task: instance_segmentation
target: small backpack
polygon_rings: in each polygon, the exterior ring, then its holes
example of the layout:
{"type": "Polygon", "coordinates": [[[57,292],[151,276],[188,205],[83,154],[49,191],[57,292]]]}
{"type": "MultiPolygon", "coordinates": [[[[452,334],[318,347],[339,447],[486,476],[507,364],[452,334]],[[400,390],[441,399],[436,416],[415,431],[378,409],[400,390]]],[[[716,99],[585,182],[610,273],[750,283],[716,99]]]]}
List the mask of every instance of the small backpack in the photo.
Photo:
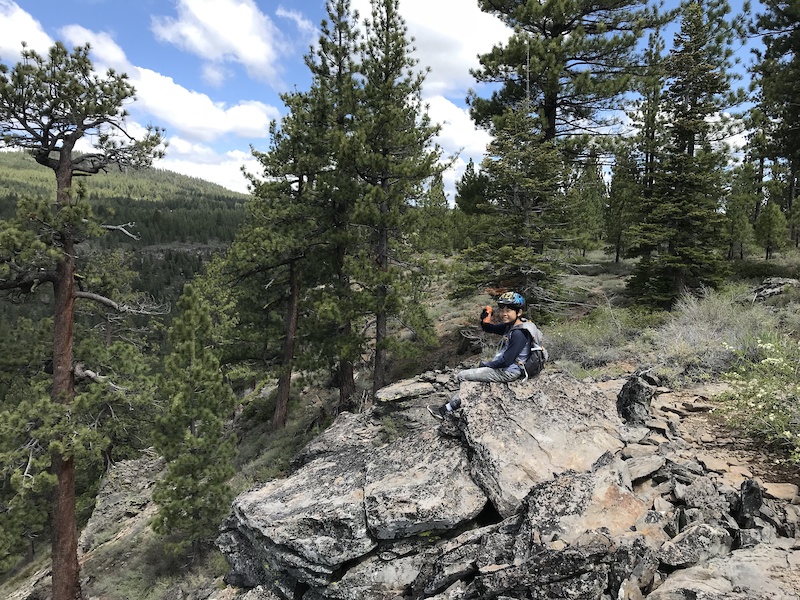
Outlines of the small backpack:
{"type": "Polygon", "coordinates": [[[524,364],[519,365],[525,370],[525,379],[534,377],[540,373],[548,359],[548,355],[547,351],[542,345],[542,333],[535,324],[527,320],[523,320],[523,323],[518,328],[522,329],[529,335],[530,341],[530,350],[529,355],[524,364]]]}

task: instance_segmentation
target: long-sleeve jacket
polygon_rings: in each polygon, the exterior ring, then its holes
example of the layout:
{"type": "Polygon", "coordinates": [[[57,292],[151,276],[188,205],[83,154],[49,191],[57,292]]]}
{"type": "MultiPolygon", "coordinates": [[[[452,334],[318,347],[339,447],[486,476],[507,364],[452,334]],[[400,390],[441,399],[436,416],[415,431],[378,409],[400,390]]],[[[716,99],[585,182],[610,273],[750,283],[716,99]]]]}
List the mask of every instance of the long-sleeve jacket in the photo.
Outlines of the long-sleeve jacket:
{"type": "Polygon", "coordinates": [[[522,368],[530,352],[530,337],[522,328],[504,324],[498,324],[482,321],[481,328],[485,331],[503,336],[497,352],[491,361],[482,361],[480,366],[506,370],[521,374],[522,368]]]}

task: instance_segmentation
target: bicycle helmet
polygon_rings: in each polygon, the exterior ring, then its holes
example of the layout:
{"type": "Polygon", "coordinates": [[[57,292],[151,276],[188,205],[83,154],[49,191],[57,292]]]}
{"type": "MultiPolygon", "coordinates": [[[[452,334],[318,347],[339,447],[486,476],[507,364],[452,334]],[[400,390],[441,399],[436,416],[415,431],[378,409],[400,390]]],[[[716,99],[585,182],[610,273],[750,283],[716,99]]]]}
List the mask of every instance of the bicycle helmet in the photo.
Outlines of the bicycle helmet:
{"type": "Polygon", "coordinates": [[[520,310],[524,308],[525,304],[525,300],[523,296],[518,293],[509,291],[504,293],[498,298],[497,303],[498,306],[505,306],[520,310]]]}

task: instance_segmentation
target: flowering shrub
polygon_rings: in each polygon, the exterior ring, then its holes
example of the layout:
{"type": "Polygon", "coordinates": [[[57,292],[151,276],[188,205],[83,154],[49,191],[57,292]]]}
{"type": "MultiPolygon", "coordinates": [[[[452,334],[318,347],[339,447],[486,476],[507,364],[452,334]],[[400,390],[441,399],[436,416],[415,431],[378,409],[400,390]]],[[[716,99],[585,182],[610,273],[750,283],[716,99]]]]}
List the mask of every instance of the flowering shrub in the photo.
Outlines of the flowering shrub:
{"type": "Polygon", "coordinates": [[[722,398],[727,402],[723,413],[729,425],[786,452],[786,458],[800,464],[800,383],[797,378],[800,367],[800,344],[790,338],[775,335],[772,339],[759,339],[757,345],[759,356],[748,360],[739,350],[740,360],[737,367],[728,373],[726,378],[733,390],[722,398]]]}

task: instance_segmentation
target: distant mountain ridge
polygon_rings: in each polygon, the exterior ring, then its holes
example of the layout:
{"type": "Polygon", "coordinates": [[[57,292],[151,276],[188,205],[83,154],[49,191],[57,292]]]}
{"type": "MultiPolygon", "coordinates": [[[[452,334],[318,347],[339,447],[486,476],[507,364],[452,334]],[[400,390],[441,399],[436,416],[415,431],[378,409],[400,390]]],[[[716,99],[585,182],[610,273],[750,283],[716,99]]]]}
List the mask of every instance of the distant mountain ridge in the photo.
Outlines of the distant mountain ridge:
{"type": "MultiPolygon", "coordinates": [[[[77,177],[74,184],[85,186],[89,199],[114,198],[128,198],[134,200],[160,201],[166,198],[183,197],[192,197],[220,201],[227,204],[243,203],[249,195],[230,190],[216,183],[158,168],[153,168],[139,171],[132,170],[122,171],[111,169],[107,172],[87,177],[77,177]]],[[[55,183],[52,171],[38,164],[27,152],[21,151],[0,152],[0,197],[6,197],[10,194],[46,196],[54,193],[55,183]]]]}
{"type": "MultiPolygon", "coordinates": [[[[96,251],[125,250],[132,259],[132,267],[139,275],[138,289],[167,300],[176,299],[184,283],[201,271],[210,258],[230,244],[244,219],[244,204],[249,196],[201,179],[159,169],[152,168],[140,171],[113,170],[88,177],[77,177],[72,181],[76,192],[88,200],[96,216],[103,224],[124,225],[137,239],[112,233],[90,241],[89,245],[96,251]]],[[[0,220],[12,219],[21,198],[55,198],[56,183],[53,171],[40,165],[26,151],[0,152],[0,220]]]]}

